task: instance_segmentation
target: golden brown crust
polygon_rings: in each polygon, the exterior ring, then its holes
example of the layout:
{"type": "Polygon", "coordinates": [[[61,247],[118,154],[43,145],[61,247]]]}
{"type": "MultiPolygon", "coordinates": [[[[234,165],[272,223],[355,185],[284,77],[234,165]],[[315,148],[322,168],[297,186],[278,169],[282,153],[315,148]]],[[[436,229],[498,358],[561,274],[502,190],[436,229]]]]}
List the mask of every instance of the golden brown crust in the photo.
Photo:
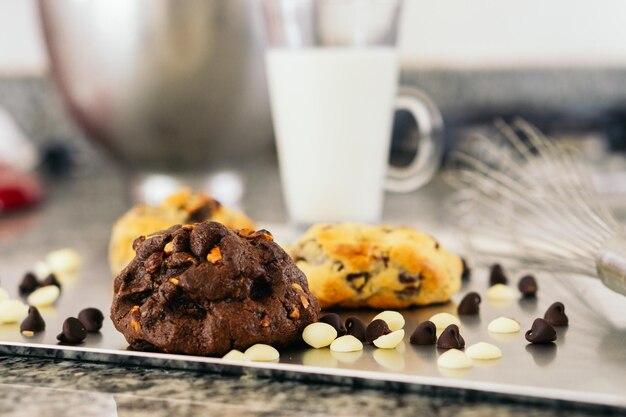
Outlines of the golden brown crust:
{"type": "Polygon", "coordinates": [[[109,248],[109,262],[112,273],[116,275],[136,256],[131,244],[138,236],[145,236],[176,224],[182,224],[195,223],[208,220],[219,222],[233,229],[255,229],[255,225],[244,213],[222,206],[218,201],[203,193],[194,193],[190,190],[185,188],[173,194],[167,198],[158,206],[139,204],[133,207],[120,218],[116,222],[113,227],[109,248]]]}
{"type": "Polygon", "coordinates": [[[410,227],[374,226],[355,224],[325,225],[321,224],[312,227],[288,251],[307,277],[311,291],[318,299],[323,309],[335,306],[348,308],[367,307],[379,309],[388,308],[404,308],[415,305],[424,305],[448,301],[460,288],[462,268],[461,258],[441,246],[432,237],[422,234],[410,227]]]}

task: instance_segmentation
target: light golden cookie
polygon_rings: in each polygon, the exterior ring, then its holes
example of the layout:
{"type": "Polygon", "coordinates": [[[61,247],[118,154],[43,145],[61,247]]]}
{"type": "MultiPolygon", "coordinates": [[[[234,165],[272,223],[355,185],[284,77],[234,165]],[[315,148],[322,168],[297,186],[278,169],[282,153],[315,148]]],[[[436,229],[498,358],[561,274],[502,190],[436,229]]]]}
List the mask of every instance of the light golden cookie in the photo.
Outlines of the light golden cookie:
{"type": "Polygon", "coordinates": [[[425,305],[448,301],[459,289],[461,284],[462,264],[461,258],[445,249],[434,239],[409,227],[375,226],[356,224],[345,224],[335,225],[319,224],[310,228],[289,250],[297,265],[307,276],[310,290],[318,299],[322,308],[337,306],[350,308],[367,307],[380,309],[391,308],[403,308],[415,305],[425,305]]]}
{"type": "Polygon", "coordinates": [[[194,194],[188,189],[183,189],[170,196],[157,206],[142,204],[136,205],[115,222],[113,228],[109,248],[109,262],[112,273],[116,275],[134,258],[135,254],[132,245],[134,240],[140,236],[146,236],[150,234],[177,224],[185,224],[196,223],[209,220],[219,222],[232,229],[255,229],[255,225],[244,213],[230,209],[222,205],[218,201],[203,193],[194,194]]]}

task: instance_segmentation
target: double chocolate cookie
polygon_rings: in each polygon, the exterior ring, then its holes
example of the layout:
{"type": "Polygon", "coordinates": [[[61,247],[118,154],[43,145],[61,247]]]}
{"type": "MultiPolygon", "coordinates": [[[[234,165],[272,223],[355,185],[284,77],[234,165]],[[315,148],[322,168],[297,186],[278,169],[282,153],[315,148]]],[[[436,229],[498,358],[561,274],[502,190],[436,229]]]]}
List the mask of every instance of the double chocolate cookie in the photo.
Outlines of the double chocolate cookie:
{"type": "Polygon", "coordinates": [[[318,320],[320,308],[316,299],[309,291],[305,276],[267,231],[232,230],[219,223],[209,221],[192,225],[177,225],[151,235],[136,239],[133,246],[137,255],[115,279],[111,317],[114,324],[134,349],[198,355],[222,355],[233,349],[243,350],[259,342],[282,348],[300,340],[304,327],[318,320]]]}

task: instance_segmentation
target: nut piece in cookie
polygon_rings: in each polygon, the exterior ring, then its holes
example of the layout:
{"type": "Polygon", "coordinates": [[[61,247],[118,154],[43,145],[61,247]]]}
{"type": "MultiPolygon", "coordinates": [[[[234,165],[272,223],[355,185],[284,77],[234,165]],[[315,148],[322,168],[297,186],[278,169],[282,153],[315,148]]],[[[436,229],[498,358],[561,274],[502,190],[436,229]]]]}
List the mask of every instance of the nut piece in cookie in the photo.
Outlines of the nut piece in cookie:
{"type": "Polygon", "coordinates": [[[320,224],[311,227],[288,251],[307,277],[311,291],[318,299],[322,308],[339,307],[352,308],[367,307],[379,309],[396,309],[448,301],[460,288],[463,265],[460,257],[450,252],[431,237],[410,227],[380,226],[347,223],[334,225],[320,224]]]}
{"type": "MultiPolygon", "coordinates": [[[[193,224],[209,220],[219,222],[233,229],[254,228],[254,224],[244,213],[233,210],[224,206],[208,195],[201,193],[194,194],[188,189],[182,189],[165,199],[161,204],[154,206],[143,204],[136,205],[121,217],[114,225],[109,246],[109,264],[113,274],[118,274],[135,256],[133,243],[137,236],[146,236],[175,224],[193,224]]],[[[179,236],[172,241],[169,249],[178,252],[184,251],[189,249],[181,246],[188,242],[188,237],[179,236]]]]}
{"type": "Polygon", "coordinates": [[[280,348],[301,340],[302,329],[319,319],[319,306],[315,297],[310,293],[305,276],[280,246],[273,241],[269,232],[253,233],[232,230],[219,223],[207,221],[193,225],[177,226],[135,240],[136,256],[115,279],[111,318],[115,326],[134,349],[197,355],[221,356],[234,349],[241,351],[260,343],[280,348]]]}

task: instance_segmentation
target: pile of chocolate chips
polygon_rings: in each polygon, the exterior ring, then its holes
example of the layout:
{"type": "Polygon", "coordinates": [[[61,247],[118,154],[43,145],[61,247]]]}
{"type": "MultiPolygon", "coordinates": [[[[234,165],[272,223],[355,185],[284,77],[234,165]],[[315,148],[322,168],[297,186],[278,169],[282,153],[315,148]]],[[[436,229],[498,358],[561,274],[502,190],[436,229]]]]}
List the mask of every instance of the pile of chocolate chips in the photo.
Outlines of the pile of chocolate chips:
{"type": "MultiPolygon", "coordinates": [[[[539,318],[535,319],[530,329],[526,332],[525,337],[528,342],[535,344],[553,343],[557,338],[557,334],[553,326],[567,326],[569,321],[565,313],[564,305],[560,302],[554,302],[547,310],[543,318],[539,318]]],[[[458,315],[475,315],[479,313],[479,305],[481,301],[480,295],[474,292],[469,292],[461,301],[457,309],[458,315]]],[[[518,288],[523,298],[535,298],[539,287],[536,280],[533,275],[529,274],[520,278],[518,284],[518,288]]],[[[503,267],[497,263],[491,266],[489,280],[489,285],[503,284],[507,286],[508,280],[503,267]]],[[[466,266],[465,259],[463,261],[464,269],[466,266]]]]}
{"type": "Polygon", "coordinates": [[[40,282],[36,276],[36,275],[31,272],[27,272],[22,279],[22,280],[18,287],[19,294],[23,296],[27,296],[33,292],[37,289],[41,287],[52,285],[56,286],[60,289],[62,289],[61,284],[54,273],[50,273],[45,279],[40,282]]]}

